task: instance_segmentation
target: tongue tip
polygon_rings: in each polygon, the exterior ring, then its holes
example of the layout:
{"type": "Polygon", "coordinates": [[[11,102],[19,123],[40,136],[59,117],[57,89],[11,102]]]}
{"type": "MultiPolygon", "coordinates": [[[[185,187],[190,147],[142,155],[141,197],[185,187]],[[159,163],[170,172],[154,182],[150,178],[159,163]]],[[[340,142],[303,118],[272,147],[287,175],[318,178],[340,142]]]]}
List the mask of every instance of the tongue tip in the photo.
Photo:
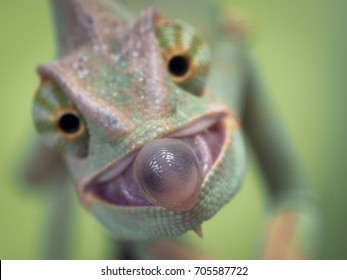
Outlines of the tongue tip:
{"type": "Polygon", "coordinates": [[[134,166],[134,177],[144,197],[154,205],[181,212],[189,211],[194,208],[198,201],[201,186],[203,179],[202,168],[201,164],[193,150],[183,141],[178,139],[162,138],[150,142],[141,149],[135,159],[134,166]]]}

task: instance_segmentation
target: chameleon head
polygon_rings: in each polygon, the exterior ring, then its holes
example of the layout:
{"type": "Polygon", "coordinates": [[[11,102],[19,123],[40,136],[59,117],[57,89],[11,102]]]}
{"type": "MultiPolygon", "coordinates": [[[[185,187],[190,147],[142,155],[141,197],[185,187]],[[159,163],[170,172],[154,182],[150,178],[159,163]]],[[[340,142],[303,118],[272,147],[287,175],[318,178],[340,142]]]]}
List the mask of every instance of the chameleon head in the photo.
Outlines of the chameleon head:
{"type": "Polygon", "coordinates": [[[58,61],[40,66],[38,70],[42,81],[34,99],[33,114],[35,126],[46,144],[61,151],[76,183],[77,193],[81,202],[112,235],[122,239],[143,240],[179,235],[189,230],[199,227],[201,223],[210,218],[231,198],[240,185],[245,165],[244,148],[236,117],[223,105],[214,100],[208,85],[208,75],[210,64],[208,48],[190,26],[182,22],[163,19],[153,8],[143,11],[135,23],[112,21],[112,13],[94,20],[94,27],[99,25],[99,31],[89,36],[74,50],[67,53],[58,61]]]}

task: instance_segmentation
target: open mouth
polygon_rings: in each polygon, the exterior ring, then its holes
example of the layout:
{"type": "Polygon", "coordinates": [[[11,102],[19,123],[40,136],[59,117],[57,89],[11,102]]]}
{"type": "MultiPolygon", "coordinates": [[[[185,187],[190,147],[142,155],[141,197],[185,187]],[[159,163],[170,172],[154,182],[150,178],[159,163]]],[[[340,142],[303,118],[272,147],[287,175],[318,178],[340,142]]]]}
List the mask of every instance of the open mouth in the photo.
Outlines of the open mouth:
{"type": "MultiPolygon", "coordinates": [[[[138,179],[135,175],[134,169],[136,168],[136,157],[139,157],[140,150],[117,162],[93,178],[90,182],[85,185],[84,190],[95,199],[112,206],[125,207],[141,207],[162,206],[154,202],[143,189],[138,179]]],[[[219,115],[199,120],[192,125],[190,125],[171,134],[162,139],[172,139],[179,140],[192,152],[194,159],[198,162],[200,179],[198,185],[202,185],[213,165],[217,162],[226,141],[226,121],[229,116],[219,115]]]]}

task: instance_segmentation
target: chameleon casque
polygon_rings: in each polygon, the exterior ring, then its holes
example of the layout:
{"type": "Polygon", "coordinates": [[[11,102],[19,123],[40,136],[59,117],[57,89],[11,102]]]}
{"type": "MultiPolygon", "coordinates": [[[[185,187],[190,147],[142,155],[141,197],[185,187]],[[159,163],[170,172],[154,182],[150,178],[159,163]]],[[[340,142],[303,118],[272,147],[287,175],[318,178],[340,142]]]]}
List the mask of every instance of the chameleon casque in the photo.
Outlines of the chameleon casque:
{"type": "Polygon", "coordinates": [[[33,101],[33,121],[42,141],[61,155],[74,180],[78,197],[81,203],[115,239],[133,244],[150,244],[154,240],[178,236],[190,230],[201,234],[201,224],[215,215],[237,192],[242,182],[246,165],[244,133],[253,147],[269,187],[269,194],[276,213],[266,238],[262,258],[300,258],[312,256],[310,241],[312,231],[310,225],[314,217],[308,185],[298,166],[276,115],[268,104],[265,91],[239,28],[231,19],[222,22],[218,5],[212,1],[171,1],[171,7],[181,7],[181,11],[169,8],[169,1],[152,1],[158,9],[148,6],[146,1],[127,1],[121,2],[102,0],[51,0],[56,21],[58,60],[38,66],[41,83],[33,101]],[[194,13],[206,15],[199,22],[189,18],[194,13]],[[164,13],[165,7],[169,14],[176,14],[172,19],[164,13]],[[186,2],[194,8],[183,9],[186,2]],[[138,10],[138,6],[142,6],[140,13],[127,11],[138,10]]]}

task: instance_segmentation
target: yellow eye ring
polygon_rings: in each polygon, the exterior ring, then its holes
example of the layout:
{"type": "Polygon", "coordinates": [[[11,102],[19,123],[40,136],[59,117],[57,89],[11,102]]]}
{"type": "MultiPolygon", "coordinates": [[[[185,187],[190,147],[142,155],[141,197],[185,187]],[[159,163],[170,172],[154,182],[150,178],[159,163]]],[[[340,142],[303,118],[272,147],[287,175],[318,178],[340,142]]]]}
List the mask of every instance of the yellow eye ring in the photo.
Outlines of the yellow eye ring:
{"type": "Polygon", "coordinates": [[[167,56],[166,60],[169,73],[171,74],[172,78],[175,82],[179,84],[183,82],[188,79],[193,74],[191,60],[186,56],[184,52],[176,52],[178,53],[173,53],[167,56]]]}
{"type": "Polygon", "coordinates": [[[61,108],[56,114],[54,117],[54,122],[56,126],[57,130],[57,133],[68,140],[73,140],[82,136],[86,133],[86,129],[79,116],[79,114],[75,109],[71,108],[61,108]]]}

